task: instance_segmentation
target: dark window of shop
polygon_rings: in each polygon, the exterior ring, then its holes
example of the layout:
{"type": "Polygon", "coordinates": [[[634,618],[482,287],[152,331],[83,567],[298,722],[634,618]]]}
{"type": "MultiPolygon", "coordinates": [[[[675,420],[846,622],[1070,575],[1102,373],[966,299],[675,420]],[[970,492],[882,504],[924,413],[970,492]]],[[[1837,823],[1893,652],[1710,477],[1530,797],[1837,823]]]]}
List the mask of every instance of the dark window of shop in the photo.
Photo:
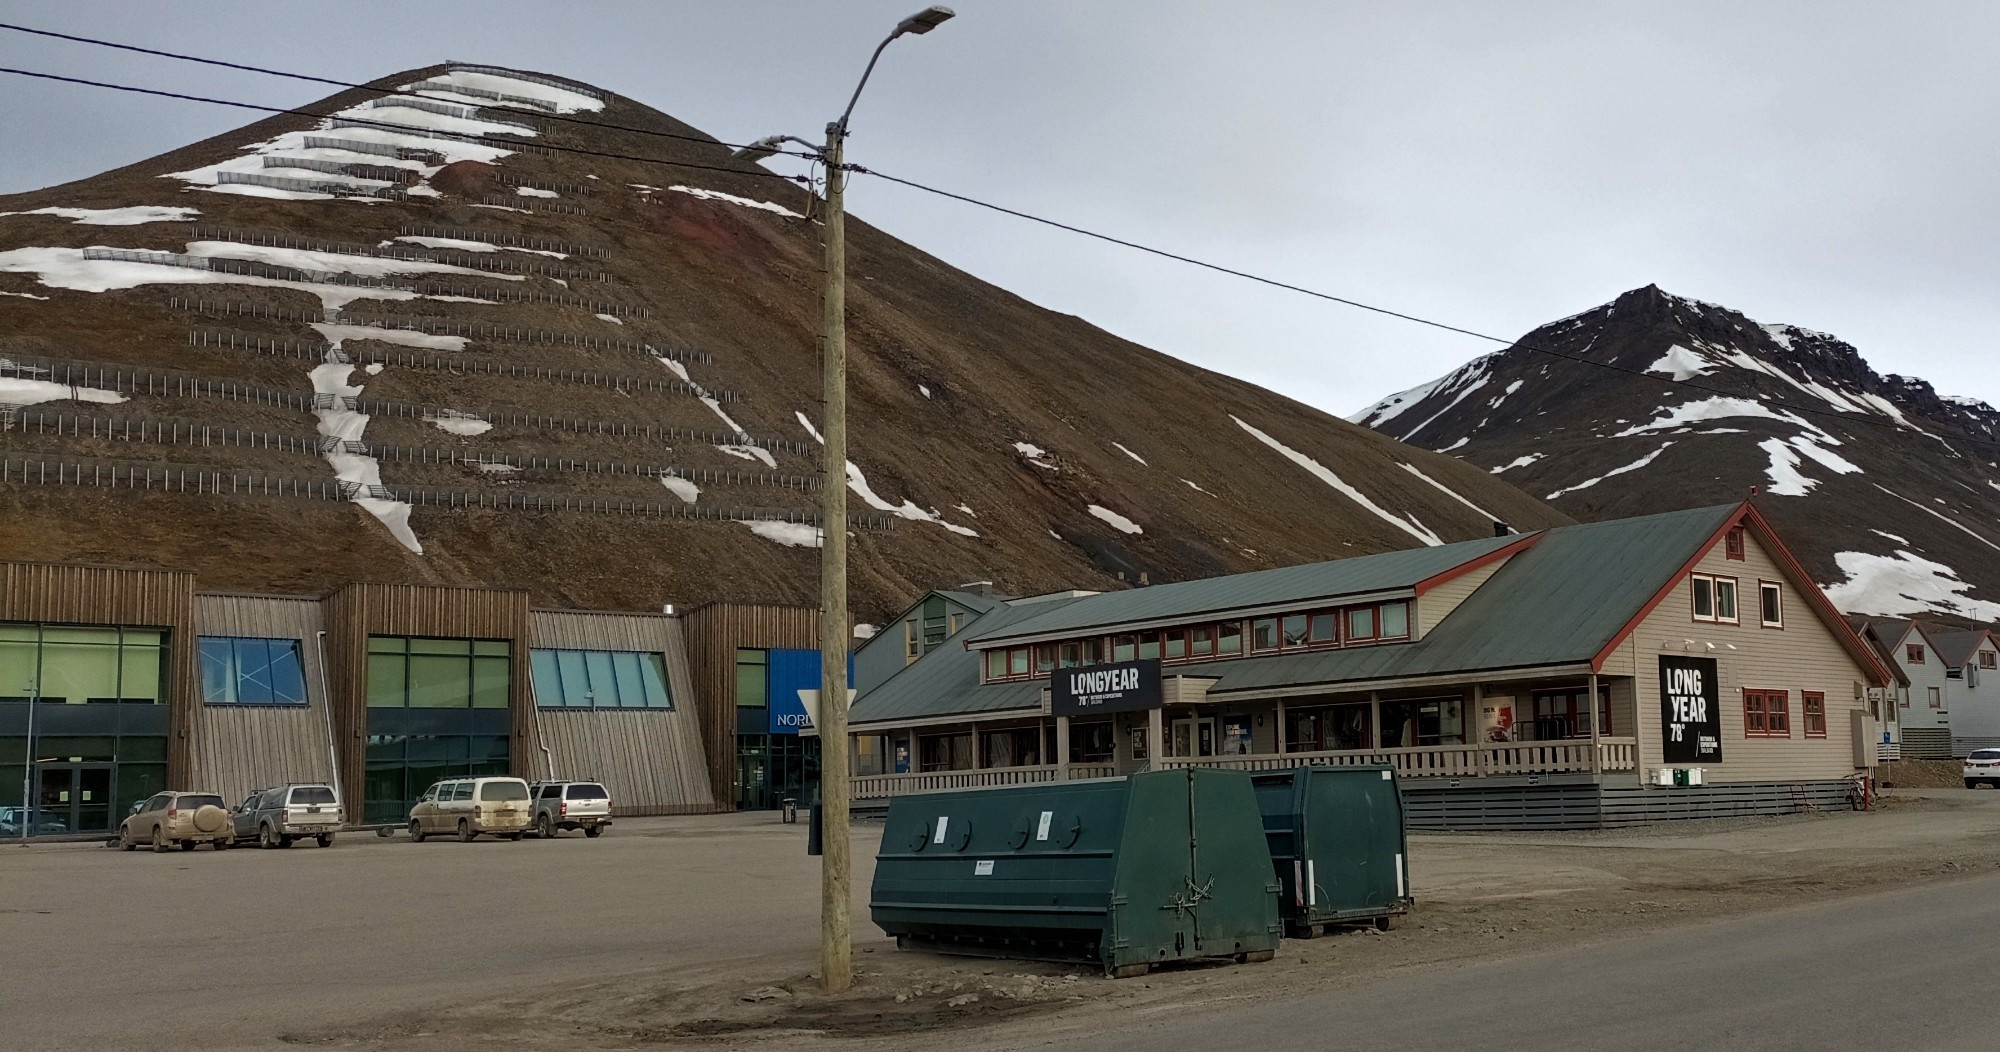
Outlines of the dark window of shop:
{"type": "Polygon", "coordinates": [[[652,652],[612,651],[540,648],[531,650],[531,663],[537,705],[542,708],[583,708],[590,709],[635,708],[672,709],[663,656],[652,652]]]}
{"type": "Polygon", "coordinates": [[[1383,748],[1410,747],[1424,747],[1463,743],[1463,700],[1455,698],[1384,701],[1380,703],[1383,748]]]}
{"type": "Polygon", "coordinates": [[[159,629],[0,623],[0,728],[0,797],[0,806],[28,809],[14,813],[31,835],[106,831],[114,826],[130,804],[165,789],[169,700],[163,690],[167,634],[159,629]],[[29,737],[31,703],[33,736],[29,737]]]}
{"type": "Polygon", "coordinates": [[[1336,705],[1301,709],[1287,708],[1285,729],[1287,751],[1295,753],[1361,749],[1371,748],[1369,705],[1365,703],[1347,703],[1336,705]]]}
{"type": "MultiPolygon", "coordinates": [[[[1534,692],[1532,722],[1525,728],[1516,727],[1517,740],[1547,741],[1590,737],[1591,732],[1586,713],[1588,688],[1582,686],[1563,690],[1534,692]]],[[[1610,735],[1610,685],[1600,685],[1597,710],[1598,734],[1610,735]]]]}
{"type": "Polygon", "coordinates": [[[301,643],[296,639],[203,636],[198,645],[204,705],[305,705],[307,701],[301,643]]]}
{"type": "Polygon", "coordinates": [[[364,788],[365,821],[401,825],[418,796],[439,779],[511,773],[510,716],[512,645],[507,641],[388,636],[371,636],[368,643],[367,692],[368,720],[364,788]]]}
{"type": "Polygon", "coordinates": [[[921,736],[919,740],[920,770],[924,772],[967,770],[972,768],[972,737],[968,732],[962,734],[921,736]]]}
{"type": "Polygon", "coordinates": [[[1040,730],[1033,728],[981,732],[982,765],[989,768],[1035,766],[1041,764],[1040,730]]]}
{"type": "Polygon", "coordinates": [[[1115,728],[1111,722],[1073,723],[1070,730],[1070,763],[1108,763],[1112,761],[1115,753],[1115,728]]]}

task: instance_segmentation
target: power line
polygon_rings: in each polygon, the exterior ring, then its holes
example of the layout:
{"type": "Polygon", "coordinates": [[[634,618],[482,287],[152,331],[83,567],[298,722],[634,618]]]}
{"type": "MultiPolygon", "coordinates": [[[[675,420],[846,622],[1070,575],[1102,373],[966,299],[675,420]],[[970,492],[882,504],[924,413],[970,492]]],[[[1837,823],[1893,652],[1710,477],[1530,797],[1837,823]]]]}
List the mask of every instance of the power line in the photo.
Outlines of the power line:
{"type": "MultiPolygon", "coordinates": [[[[1437,329],[1510,347],[1516,347],[1570,361],[1719,396],[1754,402],[1804,414],[1884,427],[1898,431],[1907,430],[1891,421],[1864,414],[1852,414],[1770,398],[1753,396],[1687,380],[1659,376],[1644,370],[1592,359],[1521,340],[1513,340],[1429,318],[1375,305],[1173,252],[910,180],[849,164],[847,169],[906,187],[1068,232],[1234,277],[1437,329]]],[[[1957,439],[1969,444],[2000,447],[2000,442],[1968,436],[1957,439]]]]}
{"type": "Polygon", "coordinates": [[[528,143],[518,140],[469,133],[441,132],[383,121],[374,121],[342,113],[322,113],[310,110],[271,106],[108,82],[1,66],[0,73],[147,95],[269,113],[309,117],[317,119],[338,119],[381,130],[406,133],[418,132],[515,151],[535,149],[763,178],[792,182],[806,183],[806,177],[782,175],[758,169],[753,170],[586,149],[543,142],[528,143]]]}
{"type": "MultiPolygon", "coordinates": [[[[1905,431],[1893,421],[1764,397],[1751,396],[1688,380],[1658,376],[1640,369],[1592,359],[1521,340],[1515,340],[1337,295],[1156,247],[848,163],[844,169],[937,196],[1199,268],[1444,331],[1648,380],[1717,396],[1742,399],[1803,414],[1905,431]]],[[[276,107],[6,67],[0,67],[2,73],[271,113],[331,119],[336,115],[300,109],[276,107]]],[[[535,142],[536,148],[580,155],[768,178],[810,185],[810,177],[708,165],[535,142]]],[[[402,93],[341,81],[229,63],[0,23],[0,27],[162,56],[347,87],[358,87],[389,94],[402,93]]],[[[447,133],[460,140],[516,149],[526,145],[516,140],[471,134],[447,133]]],[[[343,120],[392,131],[409,131],[407,126],[343,116],[343,120]]],[[[1956,440],[1973,445],[2000,447],[2000,442],[1965,436],[1956,440]]],[[[575,120],[577,124],[614,130],[639,130],[575,120]]],[[[704,144],[719,144],[707,139],[695,139],[704,144]]],[[[816,159],[816,154],[789,154],[816,159]]]]}
{"type": "MultiPolygon", "coordinates": [[[[430,97],[407,89],[377,87],[373,85],[157,49],[9,23],[0,22],[0,29],[151,56],[349,89],[372,92],[378,95],[417,98],[430,97]]],[[[732,149],[743,149],[742,144],[722,143],[707,137],[588,120],[557,114],[540,113],[540,118],[599,130],[618,131],[708,145],[719,145],[732,149]]],[[[813,155],[787,150],[778,150],[788,155],[806,157],[813,155]]]]}

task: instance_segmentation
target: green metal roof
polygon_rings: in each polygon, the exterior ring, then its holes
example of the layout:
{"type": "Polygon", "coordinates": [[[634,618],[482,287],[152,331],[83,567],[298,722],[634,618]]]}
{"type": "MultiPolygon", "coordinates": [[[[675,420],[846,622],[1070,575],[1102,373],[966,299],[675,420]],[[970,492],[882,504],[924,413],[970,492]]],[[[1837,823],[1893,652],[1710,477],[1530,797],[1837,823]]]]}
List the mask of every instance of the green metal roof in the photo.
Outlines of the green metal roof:
{"type": "Polygon", "coordinates": [[[1039,680],[987,685],[980,684],[980,658],[960,645],[958,640],[985,626],[998,626],[1047,613],[1050,607],[1076,603],[1078,597],[1031,601],[1022,605],[997,604],[979,615],[952,640],[931,650],[855,701],[849,719],[854,723],[924,718],[928,716],[988,712],[1038,706],[1044,683],[1039,680]]]}
{"type": "Polygon", "coordinates": [[[1098,594],[1031,617],[988,628],[983,621],[968,633],[966,640],[973,646],[1015,638],[1075,633],[1171,618],[1198,618],[1206,614],[1411,588],[1417,583],[1525,539],[1517,534],[1275,569],[1098,594]]]}
{"type": "MultiPolygon", "coordinates": [[[[1433,675],[1579,664],[1592,660],[1741,506],[1729,505],[1551,529],[1511,559],[1418,643],[1319,651],[1173,666],[1172,674],[1217,679],[1209,695],[1433,675]]],[[[856,702],[853,719],[858,723],[977,713],[1033,706],[1038,701],[1042,680],[980,686],[978,656],[954,647],[937,649],[856,702]]],[[[1167,591],[1164,587],[1067,600],[1058,609],[1003,607],[967,628],[967,638],[1005,638],[1042,625],[1077,622],[1082,628],[1098,624],[1094,617],[1079,622],[1076,610],[1104,599],[1167,591]]],[[[1344,579],[1377,582],[1410,575],[1407,567],[1388,574],[1372,570],[1344,579]]],[[[1284,571],[1269,571],[1230,579],[1265,578],[1284,571]]],[[[1436,564],[1441,570],[1477,554],[1436,564]]],[[[1348,562],[1375,562],[1384,556],[1367,556],[1348,562]]],[[[1212,594],[1249,595],[1233,589],[1212,594]]],[[[1391,586],[1372,582],[1364,591],[1391,586]]]]}

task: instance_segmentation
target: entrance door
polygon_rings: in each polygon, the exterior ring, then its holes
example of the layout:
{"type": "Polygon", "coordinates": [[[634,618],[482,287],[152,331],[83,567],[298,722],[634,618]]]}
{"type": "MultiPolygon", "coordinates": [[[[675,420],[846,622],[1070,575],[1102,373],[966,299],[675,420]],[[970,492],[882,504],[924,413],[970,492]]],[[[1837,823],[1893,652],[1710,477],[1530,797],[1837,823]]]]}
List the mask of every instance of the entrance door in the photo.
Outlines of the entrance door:
{"type": "Polygon", "coordinates": [[[112,827],[112,805],[111,796],[112,766],[107,764],[80,764],[45,763],[36,765],[34,834],[49,834],[107,831],[112,827]]]}
{"type": "Polygon", "coordinates": [[[1217,755],[1218,747],[1217,719],[1211,718],[1186,718],[1173,721],[1170,726],[1169,753],[1176,757],[1211,757],[1217,755]]]}

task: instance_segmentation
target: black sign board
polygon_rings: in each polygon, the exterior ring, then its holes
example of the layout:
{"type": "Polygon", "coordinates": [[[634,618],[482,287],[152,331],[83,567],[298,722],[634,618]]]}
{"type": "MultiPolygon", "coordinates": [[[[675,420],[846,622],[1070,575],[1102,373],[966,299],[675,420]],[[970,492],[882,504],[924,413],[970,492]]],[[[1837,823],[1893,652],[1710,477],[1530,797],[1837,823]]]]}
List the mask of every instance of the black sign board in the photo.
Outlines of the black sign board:
{"type": "Polygon", "coordinates": [[[1719,763],[1722,758],[1718,663],[1715,658],[1663,656],[1659,657],[1663,762],[1668,764],[1689,763],[1719,763]]]}
{"type": "Polygon", "coordinates": [[[1051,714],[1058,716],[1083,716],[1109,713],[1145,711],[1162,707],[1160,662],[1155,658],[1083,667],[1058,669],[1051,674],[1051,714]]]}

